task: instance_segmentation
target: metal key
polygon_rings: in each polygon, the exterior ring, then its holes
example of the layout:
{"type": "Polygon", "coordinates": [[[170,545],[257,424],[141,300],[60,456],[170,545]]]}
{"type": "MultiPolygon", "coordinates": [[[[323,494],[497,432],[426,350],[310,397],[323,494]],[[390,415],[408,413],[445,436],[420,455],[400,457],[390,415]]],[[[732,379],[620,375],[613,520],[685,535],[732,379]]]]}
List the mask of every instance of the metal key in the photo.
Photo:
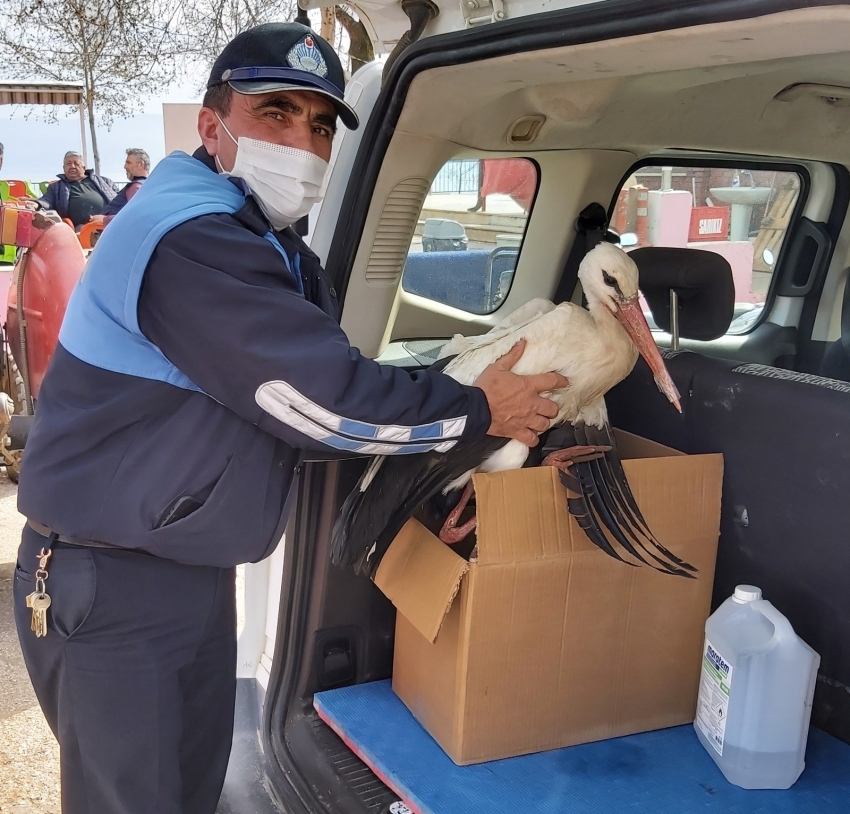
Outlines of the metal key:
{"type": "Polygon", "coordinates": [[[51,598],[46,592],[34,592],[26,597],[27,606],[32,609],[32,615],[31,628],[37,637],[43,637],[47,635],[47,611],[51,604],[51,598]]]}
{"type": "Polygon", "coordinates": [[[26,604],[32,611],[31,629],[37,637],[43,637],[47,635],[47,611],[52,601],[46,590],[46,581],[48,577],[47,565],[52,555],[52,550],[48,548],[42,548],[37,557],[39,564],[35,574],[36,580],[36,590],[26,597],[26,604]]]}

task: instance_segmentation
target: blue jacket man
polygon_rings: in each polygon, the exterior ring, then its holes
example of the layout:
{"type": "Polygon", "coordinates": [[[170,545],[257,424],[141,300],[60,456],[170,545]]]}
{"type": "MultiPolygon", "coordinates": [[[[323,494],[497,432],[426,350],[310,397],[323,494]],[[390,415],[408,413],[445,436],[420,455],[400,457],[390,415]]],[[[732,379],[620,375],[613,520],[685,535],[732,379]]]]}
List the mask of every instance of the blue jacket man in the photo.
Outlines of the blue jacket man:
{"type": "Polygon", "coordinates": [[[533,443],[558,408],[538,393],[566,384],[557,374],[523,378],[510,373],[521,347],[487,369],[472,388],[430,370],[412,374],[363,358],[339,329],[336,295],[317,259],[290,228],[321,197],[337,116],[350,128],[358,127],[357,114],[343,101],[343,69],[329,44],[298,24],[267,24],[240,34],[226,47],[213,67],[198,125],[203,147],[192,156],[176,152],[160,163],[126,210],[105,231],[69,304],[55,356],[43,384],[20,480],[19,507],[26,518],[14,584],[16,622],[25,660],[43,711],[61,745],[64,814],[214,814],[230,752],[235,691],[234,565],[266,557],[281,537],[301,455],[403,454],[446,449],[489,432],[533,443]],[[33,629],[32,596],[52,597],[45,631],[33,629]]]}
{"type": "Polygon", "coordinates": [[[79,153],[70,151],[64,155],[63,172],[57,176],[59,180],[51,184],[38,202],[42,208],[55,210],[61,217],[70,219],[77,229],[102,212],[104,206],[110,202],[119,191],[110,179],[85,169],[82,157],[79,153]]]}

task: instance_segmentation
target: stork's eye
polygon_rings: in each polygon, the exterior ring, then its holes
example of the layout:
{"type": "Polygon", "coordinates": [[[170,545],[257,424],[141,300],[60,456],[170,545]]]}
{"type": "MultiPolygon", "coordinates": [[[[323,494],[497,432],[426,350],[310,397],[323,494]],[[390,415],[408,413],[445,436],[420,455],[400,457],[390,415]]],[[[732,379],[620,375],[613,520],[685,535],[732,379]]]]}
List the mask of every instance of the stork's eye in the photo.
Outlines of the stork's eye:
{"type": "Polygon", "coordinates": [[[603,273],[603,279],[604,283],[608,286],[616,289],[618,287],[616,279],[605,271],[603,270],[602,275],[603,273]]]}

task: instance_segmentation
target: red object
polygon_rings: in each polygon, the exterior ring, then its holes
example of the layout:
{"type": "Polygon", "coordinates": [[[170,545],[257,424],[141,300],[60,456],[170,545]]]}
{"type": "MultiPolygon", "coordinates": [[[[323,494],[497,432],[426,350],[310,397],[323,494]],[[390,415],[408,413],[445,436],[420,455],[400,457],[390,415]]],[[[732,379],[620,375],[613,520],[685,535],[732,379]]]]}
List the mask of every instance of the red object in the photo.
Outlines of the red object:
{"type": "Polygon", "coordinates": [[[17,227],[15,245],[19,247],[23,247],[27,248],[32,246],[38,236],[33,226],[33,220],[35,213],[28,210],[21,210],[18,215],[17,227]]]}
{"type": "Polygon", "coordinates": [[[7,182],[9,189],[9,193],[11,197],[21,199],[31,199],[25,183],[19,180],[8,180],[7,182]]]}
{"type": "Polygon", "coordinates": [[[93,243],[92,238],[95,232],[102,232],[104,228],[104,224],[100,223],[90,222],[83,225],[78,234],[78,239],[83,249],[93,249],[93,243]]]}
{"type": "Polygon", "coordinates": [[[36,237],[34,246],[22,254],[14,269],[8,297],[7,330],[14,357],[20,367],[22,362],[19,334],[17,291],[17,281],[23,267],[23,307],[27,322],[26,335],[30,387],[32,396],[37,398],[42,381],[58,341],[59,331],[71,293],[82,273],[85,263],[85,256],[74,231],[63,223],[57,223],[44,230],[33,230],[36,237]]]}
{"type": "Polygon", "coordinates": [[[482,175],[479,192],[480,199],[490,194],[508,194],[522,207],[528,212],[536,191],[538,178],[535,166],[529,161],[525,159],[483,159],[482,164],[482,175]]]}
{"type": "Polygon", "coordinates": [[[31,246],[37,238],[38,234],[37,230],[33,229],[33,221],[36,215],[35,210],[10,202],[0,203],[0,244],[7,246],[13,246],[27,248],[31,246]]]}
{"type": "Polygon", "coordinates": [[[689,242],[706,241],[723,241],[727,240],[729,228],[729,207],[715,206],[694,207],[691,212],[688,238],[689,242]]]}

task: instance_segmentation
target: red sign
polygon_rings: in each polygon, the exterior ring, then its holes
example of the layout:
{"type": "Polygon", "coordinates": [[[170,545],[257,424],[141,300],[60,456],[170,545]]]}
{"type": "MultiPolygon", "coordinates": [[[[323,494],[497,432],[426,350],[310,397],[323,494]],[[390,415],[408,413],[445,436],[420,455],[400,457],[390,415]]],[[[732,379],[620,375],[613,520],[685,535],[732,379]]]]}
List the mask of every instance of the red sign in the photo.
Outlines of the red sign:
{"type": "Polygon", "coordinates": [[[705,206],[692,208],[691,212],[688,238],[689,242],[704,241],[724,241],[728,239],[729,221],[729,207],[717,206],[711,207],[705,206]]]}

